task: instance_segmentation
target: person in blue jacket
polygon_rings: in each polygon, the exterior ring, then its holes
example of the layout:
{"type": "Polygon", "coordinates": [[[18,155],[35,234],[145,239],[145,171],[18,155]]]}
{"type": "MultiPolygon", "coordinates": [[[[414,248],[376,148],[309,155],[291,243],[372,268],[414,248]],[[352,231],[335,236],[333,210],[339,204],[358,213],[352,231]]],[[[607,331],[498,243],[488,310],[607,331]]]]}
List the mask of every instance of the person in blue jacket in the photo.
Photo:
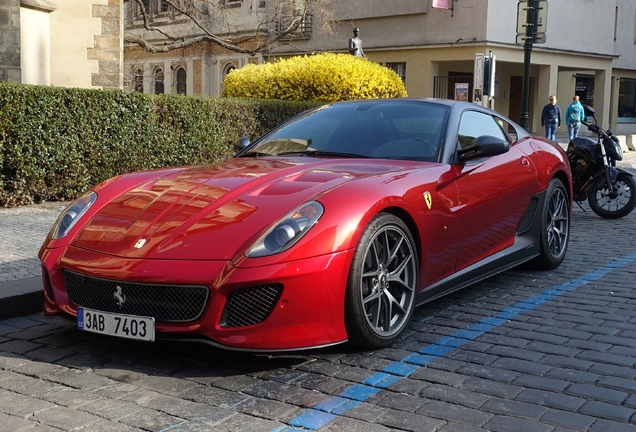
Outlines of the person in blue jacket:
{"type": "Polygon", "coordinates": [[[555,95],[549,95],[549,103],[545,105],[542,111],[541,118],[541,126],[545,127],[546,134],[546,138],[555,141],[555,135],[556,131],[561,125],[562,118],[561,113],[561,108],[556,104],[557,100],[555,95]]]}
{"type": "Polygon", "coordinates": [[[581,125],[581,121],[585,121],[585,116],[584,109],[582,105],[579,100],[579,96],[575,95],[573,98],[573,102],[567,107],[565,115],[566,123],[568,130],[569,139],[570,141],[577,136],[581,125]]]}

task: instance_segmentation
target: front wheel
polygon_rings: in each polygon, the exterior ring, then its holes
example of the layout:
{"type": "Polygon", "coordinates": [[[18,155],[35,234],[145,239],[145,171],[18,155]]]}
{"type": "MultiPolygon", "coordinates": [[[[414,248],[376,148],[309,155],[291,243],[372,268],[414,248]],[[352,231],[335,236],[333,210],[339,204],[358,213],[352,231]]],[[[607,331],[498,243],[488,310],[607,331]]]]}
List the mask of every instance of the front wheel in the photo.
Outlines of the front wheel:
{"type": "Polygon", "coordinates": [[[373,348],[385,347],[393,343],[406,328],[413,313],[417,285],[419,266],[418,254],[412,236],[403,221],[392,214],[379,213],[366,228],[359,242],[351,265],[346,292],[345,322],[349,340],[354,345],[373,348]]]}
{"type": "Polygon", "coordinates": [[[616,182],[616,189],[613,194],[607,186],[606,180],[604,176],[599,177],[588,189],[588,202],[594,213],[604,218],[611,219],[616,219],[628,215],[636,206],[636,183],[634,179],[631,175],[622,172],[618,174],[616,182]]]}

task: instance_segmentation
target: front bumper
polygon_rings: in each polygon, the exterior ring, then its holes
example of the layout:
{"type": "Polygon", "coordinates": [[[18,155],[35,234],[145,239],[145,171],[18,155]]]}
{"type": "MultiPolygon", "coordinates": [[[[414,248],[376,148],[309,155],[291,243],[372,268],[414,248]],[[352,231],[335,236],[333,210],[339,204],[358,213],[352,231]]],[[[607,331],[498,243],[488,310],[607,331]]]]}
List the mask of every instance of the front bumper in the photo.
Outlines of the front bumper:
{"type": "Polygon", "coordinates": [[[69,271],[92,278],[108,281],[161,287],[166,284],[182,286],[204,286],[210,290],[201,315],[192,322],[156,322],[157,337],[204,341],[230,349],[274,351],[300,349],[323,346],[346,341],[347,337],[344,321],[344,300],[349,268],[354,251],[350,250],[293,262],[248,268],[236,268],[228,261],[156,260],[126,259],[68,246],[54,249],[41,249],[40,257],[43,264],[44,310],[45,315],[67,314],[76,317],[78,306],[70,301],[65,282],[64,272],[69,271]],[[270,284],[282,284],[282,290],[271,311],[262,322],[229,328],[222,326],[228,320],[223,315],[230,294],[239,290],[270,284]]]}

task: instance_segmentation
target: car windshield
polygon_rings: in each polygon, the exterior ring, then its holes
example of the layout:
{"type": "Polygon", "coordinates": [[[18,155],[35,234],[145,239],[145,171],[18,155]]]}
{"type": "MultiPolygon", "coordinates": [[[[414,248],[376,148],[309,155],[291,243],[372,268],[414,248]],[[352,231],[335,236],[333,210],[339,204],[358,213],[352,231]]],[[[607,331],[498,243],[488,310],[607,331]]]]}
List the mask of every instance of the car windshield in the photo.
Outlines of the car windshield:
{"type": "Polygon", "coordinates": [[[394,100],[385,101],[363,101],[326,105],[298,117],[276,129],[248,148],[240,156],[268,156],[300,154],[314,156],[361,157],[431,161],[438,161],[441,141],[448,111],[448,106],[422,101],[394,100]]]}

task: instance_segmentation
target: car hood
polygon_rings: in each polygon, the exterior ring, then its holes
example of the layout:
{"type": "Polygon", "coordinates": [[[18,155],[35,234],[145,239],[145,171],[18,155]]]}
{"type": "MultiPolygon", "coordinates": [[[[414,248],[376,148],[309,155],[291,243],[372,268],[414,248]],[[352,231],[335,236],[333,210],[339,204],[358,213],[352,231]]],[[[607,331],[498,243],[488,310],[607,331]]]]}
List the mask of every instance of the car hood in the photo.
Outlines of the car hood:
{"type": "Polygon", "coordinates": [[[72,243],[75,246],[111,255],[133,258],[223,260],[231,259],[241,250],[249,246],[266,228],[299,205],[351,181],[371,176],[379,176],[405,169],[415,163],[411,161],[287,158],[234,158],[217,165],[189,167],[160,176],[123,192],[98,210],[78,233],[72,243]]]}

